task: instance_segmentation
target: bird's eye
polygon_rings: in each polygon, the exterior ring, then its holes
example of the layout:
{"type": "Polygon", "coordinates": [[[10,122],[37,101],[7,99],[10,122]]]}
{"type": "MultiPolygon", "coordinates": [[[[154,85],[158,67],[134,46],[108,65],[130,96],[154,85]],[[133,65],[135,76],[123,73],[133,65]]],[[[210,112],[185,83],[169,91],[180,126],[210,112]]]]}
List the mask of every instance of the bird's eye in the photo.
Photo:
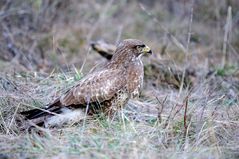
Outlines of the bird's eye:
{"type": "Polygon", "coordinates": [[[139,50],[145,47],[144,43],[143,45],[137,45],[136,48],[137,49],[139,50]]]}

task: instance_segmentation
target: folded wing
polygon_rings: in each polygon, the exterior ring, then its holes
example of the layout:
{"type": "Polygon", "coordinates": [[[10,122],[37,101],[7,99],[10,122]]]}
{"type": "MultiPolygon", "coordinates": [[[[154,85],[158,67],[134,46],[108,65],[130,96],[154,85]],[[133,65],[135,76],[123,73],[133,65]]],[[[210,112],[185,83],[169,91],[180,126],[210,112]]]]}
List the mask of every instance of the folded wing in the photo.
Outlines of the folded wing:
{"type": "Polygon", "coordinates": [[[116,69],[107,69],[109,70],[104,70],[97,72],[92,73],[83,78],[78,85],[77,85],[71,89],[64,95],[60,98],[60,102],[65,106],[71,105],[86,104],[92,102],[99,102],[99,103],[112,98],[121,88],[125,87],[126,83],[126,76],[124,75],[124,71],[116,69]]]}

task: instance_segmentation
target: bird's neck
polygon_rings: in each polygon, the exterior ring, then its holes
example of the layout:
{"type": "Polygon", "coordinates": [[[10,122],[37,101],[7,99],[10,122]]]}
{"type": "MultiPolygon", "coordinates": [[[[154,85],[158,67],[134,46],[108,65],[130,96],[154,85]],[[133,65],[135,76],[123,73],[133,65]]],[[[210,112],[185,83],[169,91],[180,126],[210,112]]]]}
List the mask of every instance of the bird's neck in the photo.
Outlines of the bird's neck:
{"type": "Polygon", "coordinates": [[[127,67],[130,63],[131,62],[136,58],[134,54],[130,52],[133,51],[125,47],[123,47],[118,49],[117,49],[115,53],[114,53],[112,58],[109,62],[107,67],[110,68],[119,68],[124,67],[122,68],[127,68],[127,67]]]}
{"type": "Polygon", "coordinates": [[[123,55],[121,56],[113,56],[113,57],[108,64],[108,68],[127,68],[129,67],[131,63],[136,63],[134,62],[138,63],[136,62],[141,60],[138,59],[138,57],[131,56],[127,55],[123,55]]]}

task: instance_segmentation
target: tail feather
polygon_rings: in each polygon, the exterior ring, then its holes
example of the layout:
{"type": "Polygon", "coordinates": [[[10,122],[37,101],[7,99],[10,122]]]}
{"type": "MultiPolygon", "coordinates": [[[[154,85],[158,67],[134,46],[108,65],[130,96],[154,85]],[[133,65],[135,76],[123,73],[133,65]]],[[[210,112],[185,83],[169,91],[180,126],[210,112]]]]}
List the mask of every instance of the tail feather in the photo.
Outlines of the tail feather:
{"type": "Polygon", "coordinates": [[[28,116],[28,115],[37,113],[39,110],[40,109],[32,109],[27,111],[21,112],[20,113],[21,115],[28,116]]]}
{"type": "Polygon", "coordinates": [[[84,105],[79,105],[76,107],[75,108],[76,105],[70,105],[66,107],[65,107],[61,104],[60,100],[58,100],[48,106],[47,108],[43,109],[35,109],[27,111],[22,112],[19,114],[22,114],[25,118],[27,122],[21,122],[23,123],[21,127],[22,130],[25,130],[30,129],[37,125],[37,126],[44,127],[49,128],[47,127],[62,126],[60,125],[71,123],[78,122],[84,119],[85,117],[85,109],[84,105]]]}
{"type": "Polygon", "coordinates": [[[54,113],[61,113],[61,108],[62,104],[61,104],[60,100],[56,100],[54,103],[50,104],[47,108],[41,109],[34,109],[22,112],[19,113],[25,117],[25,118],[29,120],[37,118],[48,115],[52,115],[54,113]]]}
{"type": "Polygon", "coordinates": [[[49,109],[48,108],[41,110],[43,109],[33,109],[31,113],[29,114],[24,114],[25,112],[20,113],[25,116],[25,118],[29,120],[41,117],[48,115],[54,115],[54,113],[57,114],[61,113],[61,107],[57,107],[59,108],[49,109]]]}

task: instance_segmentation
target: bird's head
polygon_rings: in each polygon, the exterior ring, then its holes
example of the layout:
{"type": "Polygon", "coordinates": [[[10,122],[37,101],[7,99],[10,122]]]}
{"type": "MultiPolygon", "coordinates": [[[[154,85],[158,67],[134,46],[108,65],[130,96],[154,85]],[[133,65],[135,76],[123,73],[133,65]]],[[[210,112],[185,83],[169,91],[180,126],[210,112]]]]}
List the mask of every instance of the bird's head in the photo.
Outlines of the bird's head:
{"type": "Polygon", "coordinates": [[[117,46],[116,50],[111,60],[114,63],[127,63],[133,60],[139,59],[142,55],[148,54],[152,54],[152,52],[150,48],[141,41],[136,39],[126,39],[122,41],[117,45],[117,46]]]}
{"type": "Polygon", "coordinates": [[[117,48],[116,53],[118,49],[119,50],[123,50],[127,51],[126,50],[130,53],[132,53],[136,55],[137,56],[144,54],[152,54],[152,52],[150,48],[141,41],[136,39],[126,39],[124,40],[118,44],[117,48]]]}

